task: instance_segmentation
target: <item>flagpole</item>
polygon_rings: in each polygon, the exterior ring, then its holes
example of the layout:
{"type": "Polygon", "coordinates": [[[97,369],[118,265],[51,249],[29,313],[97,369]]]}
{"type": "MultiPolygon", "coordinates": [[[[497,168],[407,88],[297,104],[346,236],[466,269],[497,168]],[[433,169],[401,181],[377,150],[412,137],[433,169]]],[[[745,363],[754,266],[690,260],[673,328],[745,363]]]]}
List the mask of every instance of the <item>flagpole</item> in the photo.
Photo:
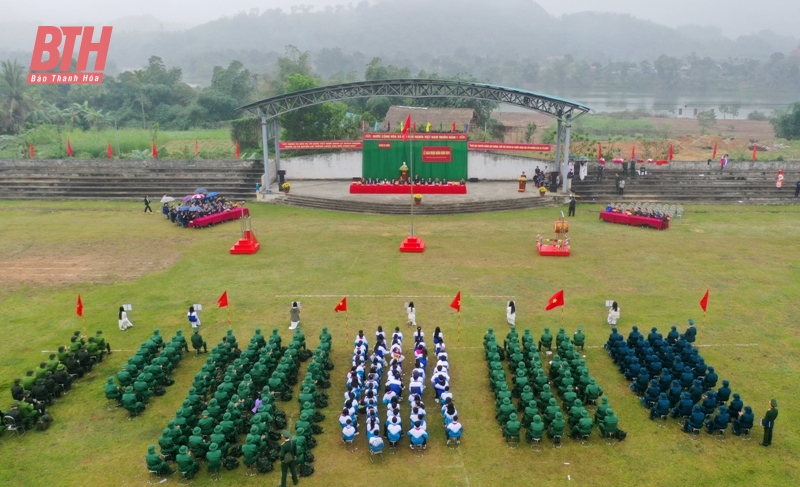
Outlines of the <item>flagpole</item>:
{"type": "Polygon", "coordinates": [[[564,305],[561,306],[562,311],[561,316],[561,326],[563,329],[564,321],[564,305]]]}
{"type": "Polygon", "coordinates": [[[345,311],[345,325],[346,339],[349,340],[348,325],[348,315],[349,315],[348,311],[345,311]]]}
{"type": "Polygon", "coordinates": [[[228,326],[230,329],[231,324],[230,315],[230,307],[226,305],[227,311],[228,326]]]}
{"type": "MultiPolygon", "coordinates": [[[[415,207],[413,184],[413,138],[409,138],[409,156],[410,160],[411,184],[411,237],[415,236],[414,235],[414,205],[415,207]]],[[[405,128],[408,130],[408,127],[405,128]]]]}
{"type": "Polygon", "coordinates": [[[457,342],[459,349],[460,347],[460,332],[461,328],[460,313],[460,309],[458,312],[458,342],[457,342]]]}
{"type": "Polygon", "coordinates": [[[82,313],[81,315],[83,326],[83,332],[85,338],[87,335],[86,331],[86,327],[85,318],[82,313]]]}

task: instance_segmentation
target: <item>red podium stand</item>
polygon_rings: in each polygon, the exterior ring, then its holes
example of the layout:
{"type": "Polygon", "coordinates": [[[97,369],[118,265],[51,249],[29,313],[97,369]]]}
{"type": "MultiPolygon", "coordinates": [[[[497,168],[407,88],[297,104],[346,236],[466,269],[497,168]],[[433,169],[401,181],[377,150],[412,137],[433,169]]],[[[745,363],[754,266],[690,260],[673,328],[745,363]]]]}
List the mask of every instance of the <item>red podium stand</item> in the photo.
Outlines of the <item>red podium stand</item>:
{"type": "Polygon", "coordinates": [[[239,240],[230,250],[230,254],[254,254],[259,250],[260,244],[257,240],[252,230],[244,230],[244,237],[239,240]]]}
{"type": "Polygon", "coordinates": [[[400,252],[408,252],[419,253],[424,252],[425,246],[425,242],[415,236],[412,236],[405,239],[401,244],[399,248],[400,252]]]}

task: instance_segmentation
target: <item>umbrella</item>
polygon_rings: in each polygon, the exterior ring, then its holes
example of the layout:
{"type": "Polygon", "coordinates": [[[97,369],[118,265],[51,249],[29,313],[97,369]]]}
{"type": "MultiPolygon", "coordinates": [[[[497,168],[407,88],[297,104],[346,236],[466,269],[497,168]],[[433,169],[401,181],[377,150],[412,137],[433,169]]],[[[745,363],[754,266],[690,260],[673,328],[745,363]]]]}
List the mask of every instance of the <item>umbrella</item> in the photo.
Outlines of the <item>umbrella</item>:
{"type": "Polygon", "coordinates": [[[201,194],[195,194],[190,197],[190,199],[201,199],[205,198],[205,196],[201,194]]]}
{"type": "Polygon", "coordinates": [[[175,201],[175,198],[169,196],[165,196],[161,198],[160,202],[163,203],[169,203],[175,201]]]}
{"type": "Polygon", "coordinates": [[[183,203],[185,203],[193,198],[193,195],[186,195],[182,200],[183,203]]]}
{"type": "Polygon", "coordinates": [[[191,208],[188,206],[183,205],[185,206],[180,206],[176,209],[179,211],[183,211],[188,210],[191,208]]]}
{"type": "Polygon", "coordinates": [[[207,189],[203,188],[197,188],[194,193],[197,194],[203,193],[204,194],[208,192],[207,189]]]}
{"type": "Polygon", "coordinates": [[[192,206],[188,208],[190,212],[191,211],[201,211],[202,209],[202,207],[196,206],[192,206]]]}
{"type": "Polygon", "coordinates": [[[218,194],[217,192],[211,192],[206,195],[207,198],[215,197],[219,195],[218,194]]]}

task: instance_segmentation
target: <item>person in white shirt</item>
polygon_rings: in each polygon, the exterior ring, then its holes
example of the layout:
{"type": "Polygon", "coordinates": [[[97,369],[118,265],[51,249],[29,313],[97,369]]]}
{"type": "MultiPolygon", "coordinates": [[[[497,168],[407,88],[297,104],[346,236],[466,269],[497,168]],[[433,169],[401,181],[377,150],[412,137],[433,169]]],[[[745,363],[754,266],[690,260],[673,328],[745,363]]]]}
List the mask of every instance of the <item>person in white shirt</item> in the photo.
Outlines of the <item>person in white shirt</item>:
{"type": "Polygon", "coordinates": [[[294,330],[299,326],[300,318],[300,311],[299,306],[297,302],[292,302],[290,310],[290,330],[294,330]]]}
{"type": "Polygon", "coordinates": [[[421,326],[417,326],[416,330],[414,331],[413,336],[415,343],[417,343],[424,340],[425,333],[422,331],[421,326]]]}
{"type": "Polygon", "coordinates": [[[120,306],[119,311],[118,318],[118,322],[120,331],[127,331],[133,325],[128,318],[123,306],[120,306]]]}
{"type": "Polygon", "coordinates": [[[402,346],[403,336],[402,332],[401,332],[399,327],[396,327],[395,330],[392,335],[392,339],[393,345],[395,341],[399,342],[397,343],[402,346]]]}
{"type": "Polygon", "coordinates": [[[615,300],[609,310],[608,317],[607,321],[609,325],[616,325],[618,320],[620,316],[620,308],[615,300]]]}
{"type": "Polygon", "coordinates": [[[384,405],[388,405],[391,402],[392,398],[396,397],[396,393],[390,389],[387,389],[384,395],[383,394],[382,402],[384,405]]]}
{"type": "Polygon", "coordinates": [[[376,338],[376,342],[380,340],[384,340],[385,342],[386,336],[382,328],[383,327],[379,325],[375,334],[376,338]]]}
{"type": "Polygon", "coordinates": [[[453,418],[453,421],[450,422],[445,429],[446,435],[449,440],[449,438],[460,439],[463,432],[463,428],[461,424],[458,420],[458,416],[456,414],[453,418]]]}
{"type": "Polygon", "coordinates": [[[355,437],[358,433],[352,425],[352,420],[348,420],[345,426],[342,430],[342,435],[343,441],[347,442],[349,441],[353,441],[355,437]]]}
{"type": "Polygon", "coordinates": [[[416,326],[416,313],[415,309],[414,304],[413,302],[409,302],[407,308],[407,321],[409,326],[416,326]]]}
{"type": "Polygon", "coordinates": [[[347,426],[348,421],[352,421],[352,417],[349,410],[346,408],[344,408],[339,418],[339,422],[341,427],[344,428],[347,426]]]}
{"type": "Polygon", "coordinates": [[[360,345],[359,341],[365,345],[365,347],[368,343],[368,342],[363,332],[363,330],[359,330],[357,335],[354,340],[354,345],[360,345]]]}
{"type": "Polygon", "coordinates": [[[444,370],[448,371],[449,369],[449,363],[447,360],[447,356],[445,355],[439,354],[438,356],[438,360],[436,364],[437,369],[440,365],[444,370]]]}
{"type": "Polygon", "coordinates": [[[384,444],[383,438],[379,435],[380,431],[377,427],[373,430],[368,442],[371,451],[376,453],[382,451],[384,444]]]}
{"type": "Polygon", "coordinates": [[[198,329],[201,325],[199,318],[194,308],[194,306],[190,306],[187,315],[189,321],[193,330],[198,329]]]}
{"type": "Polygon", "coordinates": [[[386,429],[388,439],[392,443],[396,443],[401,439],[402,435],[402,427],[400,423],[400,419],[397,417],[392,417],[386,429]]]}
{"type": "Polygon", "coordinates": [[[507,321],[509,325],[514,326],[515,326],[516,308],[515,302],[512,300],[508,302],[507,309],[507,321]]]}
{"type": "Polygon", "coordinates": [[[448,386],[445,387],[444,392],[442,392],[439,398],[441,404],[445,404],[447,400],[448,399],[452,399],[453,396],[448,385],[448,386]]]}
{"type": "Polygon", "coordinates": [[[423,380],[424,381],[426,376],[424,368],[422,368],[421,363],[417,360],[415,364],[415,367],[412,371],[412,375],[415,373],[419,375],[422,381],[423,380]]]}
{"type": "Polygon", "coordinates": [[[411,438],[411,442],[410,446],[413,448],[415,446],[422,445],[422,449],[426,449],[426,442],[428,435],[426,431],[421,428],[421,423],[415,423],[414,427],[406,433],[411,438]]]}
{"type": "Polygon", "coordinates": [[[410,394],[414,395],[418,394],[421,395],[424,390],[424,383],[418,374],[414,373],[410,382],[409,387],[410,394]]]}
{"type": "Polygon", "coordinates": [[[446,368],[440,365],[436,367],[434,371],[432,373],[432,379],[437,378],[441,375],[445,377],[448,382],[449,382],[450,378],[448,372],[446,368]]]}

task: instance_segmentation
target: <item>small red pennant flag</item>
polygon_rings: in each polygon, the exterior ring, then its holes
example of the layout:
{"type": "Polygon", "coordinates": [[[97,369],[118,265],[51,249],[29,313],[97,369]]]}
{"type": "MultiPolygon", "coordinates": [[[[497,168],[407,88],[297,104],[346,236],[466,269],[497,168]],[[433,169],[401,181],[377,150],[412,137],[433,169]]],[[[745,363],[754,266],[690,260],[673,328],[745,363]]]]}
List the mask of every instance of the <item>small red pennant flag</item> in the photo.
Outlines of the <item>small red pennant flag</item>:
{"type": "Polygon", "coordinates": [[[718,146],[718,143],[715,143],[713,150],[712,158],[711,158],[712,160],[716,158],[718,146]]]}
{"type": "Polygon", "coordinates": [[[158,158],[158,150],[156,146],[154,139],[151,143],[151,153],[153,158],[158,158]]]}
{"type": "Polygon", "coordinates": [[[68,138],[67,145],[67,155],[71,157],[75,154],[74,153],[70,142],[68,138]]]}
{"type": "Polygon", "coordinates": [[[635,143],[632,147],[631,154],[631,158],[634,162],[636,158],[636,148],[635,143]]]}
{"type": "Polygon", "coordinates": [[[548,311],[557,307],[563,306],[565,304],[564,295],[564,291],[560,290],[551,297],[545,309],[547,311],[548,311]]]}
{"type": "Polygon", "coordinates": [[[674,154],[674,149],[672,144],[670,144],[669,149],[668,156],[668,160],[671,161],[673,160],[674,154]]]}
{"type": "Polygon", "coordinates": [[[404,125],[402,130],[403,140],[406,141],[408,140],[408,135],[411,123],[411,118],[410,114],[409,114],[404,125]]]}
{"type": "Polygon", "coordinates": [[[707,310],[708,301],[709,297],[709,290],[707,290],[705,294],[702,299],[701,299],[699,304],[703,311],[706,312],[707,310]]]}
{"type": "Polygon", "coordinates": [[[109,141],[107,144],[107,158],[110,159],[113,157],[113,150],[111,145],[109,141]]]}
{"type": "Polygon", "coordinates": [[[80,294],[78,296],[76,307],[76,312],[77,316],[82,317],[83,317],[83,307],[82,300],[80,294]]]}
{"type": "Polygon", "coordinates": [[[347,312],[347,301],[345,296],[339,303],[335,306],[334,311],[338,313],[340,311],[347,312]]]}
{"type": "Polygon", "coordinates": [[[228,302],[227,291],[224,291],[222,295],[218,298],[218,304],[220,308],[226,307],[228,306],[228,302]]]}
{"type": "Polygon", "coordinates": [[[31,142],[29,145],[29,156],[31,159],[35,158],[35,151],[34,146],[31,142]]]}
{"type": "Polygon", "coordinates": [[[754,143],[753,148],[752,157],[752,161],[756,161],[757,159],[757,155],[758,147],[756,143],[754,143]]]}
{"type": "Polygon", "coordinates": [[[240,158],[240,147],[238,141],[236,141],[235,144],[235,158],[238,159],[240,158]]]}
{"type": "Polygon", "coordinates": [[[195,142],[195,155],[196,157],[199,156],[199,144],[197,140],[195,142]]]}
{"type": "Polygon", "coordinates": [[[461,311],[461,295],[459,290],[457,294],[449,306],[459,312],[461,311]]]}

